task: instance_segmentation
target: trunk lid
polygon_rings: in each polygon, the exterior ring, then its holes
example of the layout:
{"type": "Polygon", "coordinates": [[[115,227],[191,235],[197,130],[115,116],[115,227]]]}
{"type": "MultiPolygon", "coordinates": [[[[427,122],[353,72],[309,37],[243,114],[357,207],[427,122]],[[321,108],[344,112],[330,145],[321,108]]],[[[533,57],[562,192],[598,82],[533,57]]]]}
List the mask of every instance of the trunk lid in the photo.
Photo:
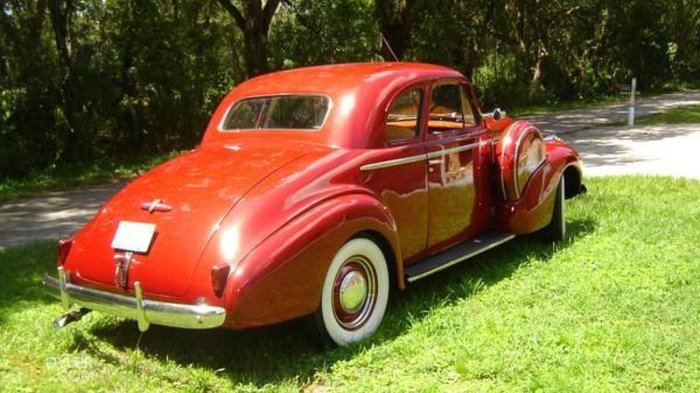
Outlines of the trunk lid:
{"type": "Polygon", "coordinates": [[[232,145],[201,148],[162,165],[133,181],[109,201],[93,219],[76,236],[66,267],[84,281],[115,286],[115,255],[124,255],[123,251],[112,249],[112,242],[120,222],[125,221],[155,225],[155,233],[147,253],[134,253],[128,272],[128,289],[133,288],[134,281],[141,281],[144,291],[168,297],[182,295],[187,291],[203,250],[223,219],[236,203],[259,182],[280,168],[302,156],[302,149],[296,149],[267,141],[248,141],[232,145]]]}

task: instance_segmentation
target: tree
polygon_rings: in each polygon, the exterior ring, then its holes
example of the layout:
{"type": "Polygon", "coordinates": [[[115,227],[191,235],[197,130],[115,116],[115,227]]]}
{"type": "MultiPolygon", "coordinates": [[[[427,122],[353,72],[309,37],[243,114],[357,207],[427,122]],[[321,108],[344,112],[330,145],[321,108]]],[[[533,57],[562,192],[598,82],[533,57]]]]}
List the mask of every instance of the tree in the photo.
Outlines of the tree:
{"type": "Polygon", "coordinates": [[[406,50],[409,46],[409,42],[413,23],[413,11],[415,0],[375,0],[376,11],[381,33],[384,39],[382,42],[382,54],[385,59],[394,60],[394,56],[398,60],[402,59],[406,50]]]}
{"type": "Polygon", "coordinates": [[[516,106],[593,97],[610,92],[612,84],[637,76],[644,91],[665,84],[698,84],[700,75],[700,0],[627,0],[409,0],[107,0],[0,0],[0,181],[64,165],[99,160],[119,162],[191,147],[196,144],[217,102],[236,83],[267,70],[315,64],[375,60],[379,50],[385,59],[394,60],[390,46],[399,59],[425,61],[455,67],[474,80],[484,106],[516,106]],[[389,44],[379,48],[377,37],[381,31],[389,44]]]}
{"type": "Polygon", "coordinates": [[[375,17],[374,0],[284,0],[272,26],[269,37],[273,67],[284,68],[333,63],[371,61],[377,58],[377,48],[379,32],[375,17]]]}
{"type": "Polygon", "coordinates": [[[66,128],[65,148],[62,159],[69,162],[81,161],[82,137],[82,130],[76,121],[76,111],[74,77],[71,38],[71,20],[74,9],[74,4],[72,0],[49,0],[48,5],[55,44],[58,51],[59,59],[61,102],[61,106],[66,128]]]}
{"type": "Polygon", "coordinates": [[[241,10],[233,4],[231,0],[217,0],[221,5],[233,19],[243,34],[244,40],[244,56],[249,76],[253,76],[265,73],[269,71],[267,40],[268,34],[273,17],[277,11],[281,0],[267,0],[263,6],[262,0],[241,0],[242,5],[241,10]]]}
{"type": "Polygon", "coordinates": [[[0,76],[0,178],[21,176],[34,169],[43,168],[54,163],[57,152],[57,138],[53,126],[56,122],[57,93],[53,87],[54,63],[51,58],[51,48],[48,44],[45,21],[47,9],[47,0],[0,0],[0,41],[3,64],[0,76]]]}

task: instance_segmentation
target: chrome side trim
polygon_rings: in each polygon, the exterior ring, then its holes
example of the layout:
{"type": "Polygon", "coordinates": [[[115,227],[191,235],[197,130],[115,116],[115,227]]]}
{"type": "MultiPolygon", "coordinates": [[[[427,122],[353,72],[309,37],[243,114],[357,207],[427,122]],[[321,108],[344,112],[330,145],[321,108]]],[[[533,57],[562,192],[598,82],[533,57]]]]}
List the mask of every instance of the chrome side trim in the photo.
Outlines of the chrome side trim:
{"type": "Polygon", "coordinates": [[[462,146],[455,147],[431,152],[427,153],[427,157],[428,159],[437,157],[441,157],[449,154],[461,152],[472,149],[480,144],[477,143],[473,143],[462,146]]]}
{"type": "Polygon", "coordinates": [[[55,278],[46,274],[43,279],[43,284],[50,289],[52,294],[70,306],[74,305],[137,321],[140,330],[148,329],[148,324],[154,324],[189,329],[204,329],[215,328],[223,325],[226,315],[225,308],[199,304],[195,305],[174,303],[144,299],[140,283],[135,284],[135,297],[98,290],[77,285],[70,283],[68,272],[59,267],[59,279],[55,278]]]}
{"type": "Polygon", "coordinates": [[[366,171],[387,168],[416,162],[423,161],[427,158],[425,154],[418,155],[383,161],[378,162],[374,163],[366,164],[360,167],[360,171],[366,171]]]}
{"type": "Polygon", "coordinates": [[[508,241],[513,239],[516,235],[510,235],[485,247],[465,255],[459,257],[449,262],[445,263],[425,272],[421,273],[417,275],[408,277],[407,280],[409,283],[414,282],[420,279],[443,270],[448,268],[467,259],[471,258],[482,253],[507,242],[508,241]]]}
{"type": "Polygon", "coordinates": [[[471,143],[471,144],[430,152],[429,153],[394,159],[362,165],[360,168],[361,171],[366,171],[386,168],[422,161],[431,159],[432,158],[441,157],[450,154],[469,150],[479,145],[476,143],[471,143]]]}

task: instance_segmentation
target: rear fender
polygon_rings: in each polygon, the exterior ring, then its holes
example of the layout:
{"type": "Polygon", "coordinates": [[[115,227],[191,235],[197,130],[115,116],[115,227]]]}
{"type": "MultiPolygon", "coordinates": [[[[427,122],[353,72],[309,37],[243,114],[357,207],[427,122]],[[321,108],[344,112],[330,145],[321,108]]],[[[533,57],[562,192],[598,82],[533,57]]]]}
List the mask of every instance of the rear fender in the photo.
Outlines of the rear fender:
{"type": "Polygon", "coordinates": [[[286,225],[264,241],[244,258],[230,275],[224,295],[227,312],[226,325],[233,328],[242,328],[276,323],[313,313],[318,307],[326,271],[338,249],[353,236],[368,232],[375,236],[380,236],[392,250],[385,250],[388,264],[393,264],[399,286],[403,287],[403,272],[395,224],[382,204],[370,195],[362,194],[349,194],[324,202],[286,225]]]}

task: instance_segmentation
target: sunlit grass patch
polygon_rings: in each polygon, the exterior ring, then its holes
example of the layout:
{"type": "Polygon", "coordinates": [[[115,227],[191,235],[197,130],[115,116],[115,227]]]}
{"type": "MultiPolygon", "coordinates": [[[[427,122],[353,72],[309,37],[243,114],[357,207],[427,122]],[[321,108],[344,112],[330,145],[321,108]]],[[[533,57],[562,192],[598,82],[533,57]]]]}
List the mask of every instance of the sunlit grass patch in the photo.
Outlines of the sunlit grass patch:
{"type": "Polygon", "coordinates": [[[639,125],[648,125],[671,124],[681,124],[700,123],[700,105],[691,105],[693,106],[680,107],[666,110],[662,112],[641,118],[635,122],[639,125]]]}
{"type": "Polygon", "coordinates": [[[54,268],[54,245],[42,243],[0,252],[0,385],[3,391],[71,391],[87,390],[130,391],[313,391],[475,391],[700,391],[700,248],[699,182],[659,177],[634,176],[587,179],[588,194],[566,202],[569,238],[561,244],[549,244],[533,236],[522,236],[475,259],[418,282],[392,297],[385,321],[374,338],[347,348],[324,351],[307,338],[302,321],[242,332],[220,330],[197,332],[154,327],[141,337],[134,323],[95,313],[57,332],[50,323],[61,312],[59,304],[40,289],[41,274],[54,268]]]}

